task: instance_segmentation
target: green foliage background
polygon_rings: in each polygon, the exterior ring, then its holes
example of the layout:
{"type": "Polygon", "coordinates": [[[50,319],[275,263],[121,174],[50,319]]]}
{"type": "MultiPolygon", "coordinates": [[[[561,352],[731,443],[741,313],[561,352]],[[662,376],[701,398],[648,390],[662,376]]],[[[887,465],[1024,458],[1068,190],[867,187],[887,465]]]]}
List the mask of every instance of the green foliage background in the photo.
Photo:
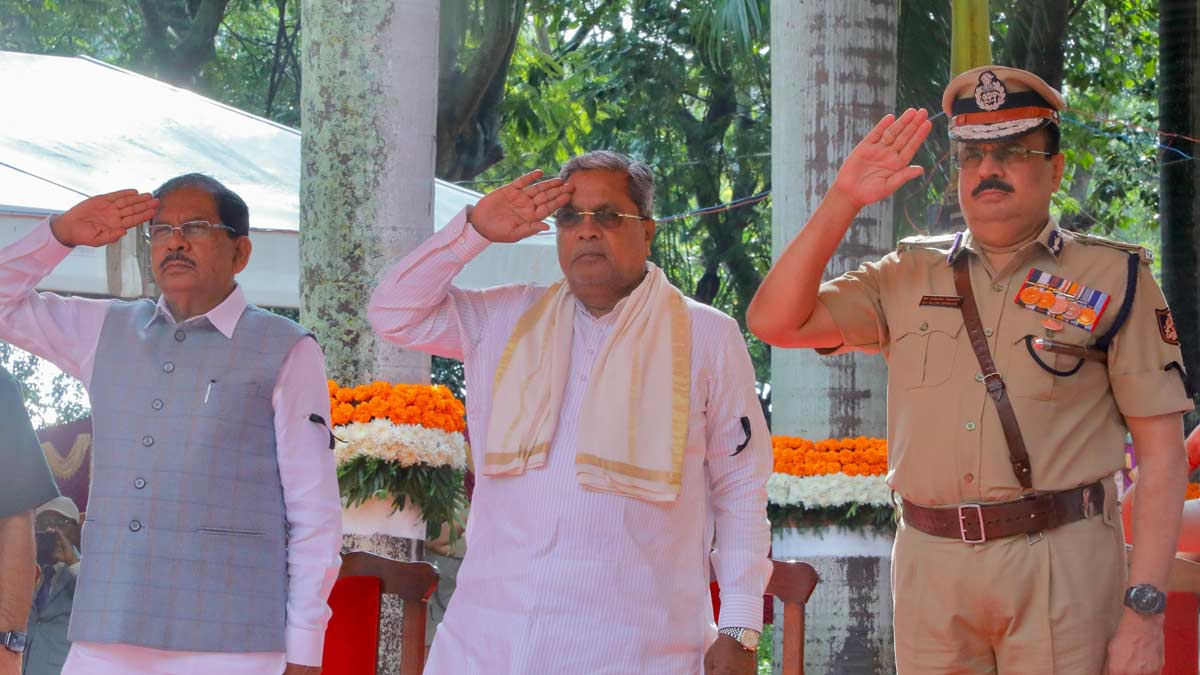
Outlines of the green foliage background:
{"type": "MultiPolygon", "coordinates": [[[[482,119],[497,120],[496,140],[503,154],[452,169],[466,186],[485,190],[536,167],[554,172],[570,156],[590,149],[613,148],[649,162],[658,176],[657,214],[663,219],[653,250],[654,261],[687,293],[744,321],[745,308],[770,264],[770,200],[705,217],[665,218],[771,190],[770,2],[760,0],[443,0],[443,43],[454,70],[467,82],[476,59],[496,46],[482,18],[489,9],[521,15],[502,96],[488,100],[482,119]]],[[[162,77],[229,104],[288,125],[298,125],[300,9],[298,0],[144,0],[165,23],[165,31],[152,31],[134,0],[0,0],[0,49],[69,56],[85,54],[153,76],[162,77]],[[224,4],[223,18],[210,36],[197,26],[201,8],[224,4]],[[210,37],[208,52],[196,40],[210,37]]],[[[1062,125],[1069,170],[1055,209],[1066,226],[1158,246],[1156,141],[1155,137],[1158,28],[1157,3],[1150,0],[1073,0],[1063,34],[1064,91],[1073,108],[1062,125]]],[[[946,0],[905,0],[900,6],[898,37],[898,107],[926,106],[936,113],[949,68],[950,3],[946,0]]],[[[930,212],[941,202],[950,174],[943,116],[916,161],[927,167],[927,178],[896,195],[896,236],[929,230],[930,212]]],[[[87,413],[78,385],[61,376],[37,375],[38,363],[19,351],[0,346],[0,361],[26,383],[30,410],[43,421],[68,420],[87,413]]],[[[993,51],[997,63],[1016,63],[1030,36],[1046,31],[1047,15],[1021,0],[992,0],[993,51]]],[[[437,359],[433,378],[463,394],[461,365],[437,359]]],[[[769,349],[747,334],[759,382],[769,383],[769,349]]]]}

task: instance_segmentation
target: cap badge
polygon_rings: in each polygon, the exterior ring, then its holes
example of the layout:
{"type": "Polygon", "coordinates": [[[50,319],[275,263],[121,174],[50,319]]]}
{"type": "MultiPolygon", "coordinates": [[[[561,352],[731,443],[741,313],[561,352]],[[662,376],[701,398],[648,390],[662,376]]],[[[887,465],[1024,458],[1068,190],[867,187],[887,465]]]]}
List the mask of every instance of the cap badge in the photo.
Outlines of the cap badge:
{"type": "Polygon", "coordinates": [[[1002,81],[991,71],[985,71],[980,75],[979,82],[974,91],[974,96],[976,103],[981,110],[990,112],[999,109],[1005,102],[1007,95],[1007,91],[1002,81]]]}

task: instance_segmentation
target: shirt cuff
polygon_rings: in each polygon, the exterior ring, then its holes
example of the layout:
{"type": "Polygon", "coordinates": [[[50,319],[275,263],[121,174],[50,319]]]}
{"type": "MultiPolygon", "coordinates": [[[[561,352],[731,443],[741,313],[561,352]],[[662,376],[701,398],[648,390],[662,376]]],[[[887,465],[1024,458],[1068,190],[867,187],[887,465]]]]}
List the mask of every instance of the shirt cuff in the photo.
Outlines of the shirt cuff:
{"type": "Polygon", "coordinates": [[[468,221],[469,206],[460,211],[450,222],[445,229],[457,233],[449,247],[463,264],[467,263],[481,253],[491,242],[480,234],[468,221]]]}
{"type": "Polygon", "coordinates": [[[1195,407],[1193,401],[1186,395],[1186,391],[1179,373],[1173,370],[1155,371],[1110,375],[1111,387],[1120,412],[1126,417],[1150,417],[1179,412],[1190,412],[1195,407]]]}
{"type": "Polygon", "coordinates": [[[285,630],[286,661],[297,665],[310,666],[320,666],[322,662],[325,630],[306,629],[288,625],[285,630]]]}
{"type": "Polygon", "coordinates": [[[40,223],[33,233],[36,237],[34,242],[37,247],[30,256],[39,263],[48,267],[52,268],[60,263],[70,254],[73,249],[59,242],[50,228],[50,218],[48,217],[40,223]]]}
{"type": "Polygon", "coordinates": [[[722,592],[720,598],[720,616],[717,628],[740,627],[754,630],[760,634],[762,630],[763,608],[764,603],[762,595],[753,596],[741,594],[731,594],[722,592]]]}
{"type": "MultiPolygon", "coordinates": [[[[855,321],[860,321],[861,309],[844,303],[826,301],[825,297],[818,296],[817,302],[821,303],[830,313],[844,343],[835,347],[818,348],[814,350],[818,355],[827,356],[853,352],[864,352],[871,353],[879,351],[880,347],[878,340],[868,344],[851,344],[847,339],[843,326],[853,326],[855,321]]],[[[833,291],[825,291],[832,295],[833,291]]]]}

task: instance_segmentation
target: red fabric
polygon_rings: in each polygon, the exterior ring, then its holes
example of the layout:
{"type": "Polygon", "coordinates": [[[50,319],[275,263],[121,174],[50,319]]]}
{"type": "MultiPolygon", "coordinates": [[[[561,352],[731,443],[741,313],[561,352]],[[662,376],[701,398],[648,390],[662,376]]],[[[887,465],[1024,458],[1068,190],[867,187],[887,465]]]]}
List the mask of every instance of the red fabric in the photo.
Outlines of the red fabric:
{"type": "Polygon", "coordinates": [[[1164,619],[1165,661],[1162,675],[1198,675],[1198,660],[1200,660],[1200,645],[1198,645],[1198,631],[1200,631],[1200,596],[1190,593],[1168,593],[1168,600],[1164,619]]]}
{"type": "Polygon", "coordinates": [[[37,434],[52,469],[61,494],[72,499],[81,513],[86,513],[88,505],[88,493],[90,480],[92,420],[90,416],[72,423],[39,429],[37,434]],[[63,470],[62,465],[78,442],[87,446],[79,466],[72,472],[63,470]]]}
{"type": "Polygon", "coordinates": [[[380,579],[373,577],[344,577],[336,582],[328,601],[333,612],[325,636],[322,675],[376,675],[380,610],[380,579]]]}
{"type": "MultiPolygon", "coordinates": [[[[713,608],[713,618],[719,620],[720,612],[720,591],[718,583],[715,580],[710,583],[710,591],[713,608]]],[[[763,625],[771,625],[773,622],[773,603],[774,597],[768,594],[764,595],[763,616],[763,625]]]]}

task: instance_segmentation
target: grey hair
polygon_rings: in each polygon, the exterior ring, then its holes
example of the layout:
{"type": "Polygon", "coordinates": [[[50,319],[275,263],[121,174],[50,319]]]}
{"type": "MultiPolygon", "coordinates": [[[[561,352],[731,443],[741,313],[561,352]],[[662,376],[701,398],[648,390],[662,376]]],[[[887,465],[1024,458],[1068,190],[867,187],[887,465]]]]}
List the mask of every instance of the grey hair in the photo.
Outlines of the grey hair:
{"type": "Polygon", "coordinates": [[[637,206],[640,216],[652,219],[655,187],[653,172],[647,164],[616,152],[605,150],[595,150],[573,157],[561,169],[559,177],[564,180],[577,171],[590,170],[607,170],[623,172],[627,175],[629,196],[637,206]]]}

